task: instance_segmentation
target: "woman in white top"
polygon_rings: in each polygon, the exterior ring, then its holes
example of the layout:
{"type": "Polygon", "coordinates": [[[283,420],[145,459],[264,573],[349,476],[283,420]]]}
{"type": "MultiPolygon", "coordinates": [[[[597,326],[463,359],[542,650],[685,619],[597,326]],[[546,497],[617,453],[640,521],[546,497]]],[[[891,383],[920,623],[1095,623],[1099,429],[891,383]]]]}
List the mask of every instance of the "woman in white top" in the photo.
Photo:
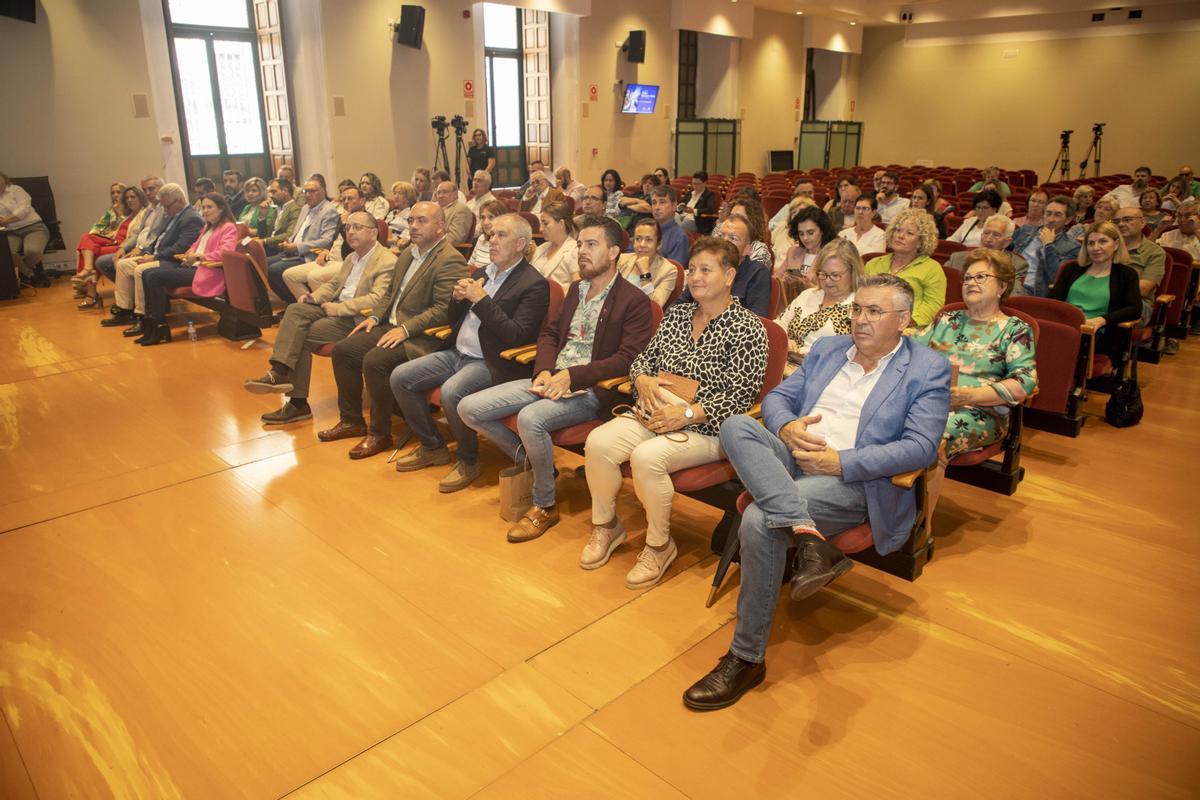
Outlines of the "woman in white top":
{"type": "Polygon", "coordinates": [[[961,243],[968,248],[973,248],[981,246],[981,235],[987,218],[999,212],[1002,202],[1000,195],[995,189],[986,188],[973,196],[973,216],[968,216],[956,231],[950,235],[949,240],[961,243]]]}
{"type": "Polygon", "coordinates": [[[397,253],[409,244],[409,223],[412,207],[417,201],[418,194],[414,185],[405,181],[396,181],[391,185],[392,207],[384,217],[389,229],[393,252],[397,253]]]}
{"type": "Polygon", "coordinates": [[[857,287],[863,278],[863,263],[858,251],[850,241],[839,238],[822,247],[815,261],[816,287],[807,289],[791,302],[776,322],[788,333],[789,362],[796,365],[806,356],[813,343],[819,338],[850,333],[850,308],[857,287]]]}
{"type": "Polygon", "coordinates": [[[886,251],[885,232],[875,225],[877,201],[873,194],[864,194],[857,199],[854,209],[854,225],[841,231],[838,235],[843,239],[852,243],[860,256],[872,253],[881,254],[886,251]]]}
{"type": "Polygon", "coordinates": [[[633,235],[634,252],[621,254],[618,261],[618,271],[621,276],[648,295],[653,301],[663,308],[675,289],[679,276],[673,263],[658,253],[661,236],[660,225],[652,218],[645,218],[636,224],[633,235]]]}
{"type": "Polygon", "coordinates": [[[470,267],[486,268],[491,262],[490,253],[490,238],[494,219],[509,213],[507,205],[503,202],[498,200],[490,200],[481,205],[479,209],[479,226],[480,232],[468,261],[470,267]]]}
{"type": "Polygon", "coordinates": [[[547,279],[556,281],[565,289],[573,282],[577,273],[578,246],[574,238],[575,230],[572,211],[565,202],[555,201],[545,205],[540,213],[541,231],[546,241],[537,247],[531,260],[532,265],[547,279]]]}
{"type": "Polygon", "coordinates": [[[390,209],[387,198],[383,196],[381,179],[375,174],[368,172],[361,175],[358,187],[364,199],[365,210],[377,219],[384,219],[390,209]]]}

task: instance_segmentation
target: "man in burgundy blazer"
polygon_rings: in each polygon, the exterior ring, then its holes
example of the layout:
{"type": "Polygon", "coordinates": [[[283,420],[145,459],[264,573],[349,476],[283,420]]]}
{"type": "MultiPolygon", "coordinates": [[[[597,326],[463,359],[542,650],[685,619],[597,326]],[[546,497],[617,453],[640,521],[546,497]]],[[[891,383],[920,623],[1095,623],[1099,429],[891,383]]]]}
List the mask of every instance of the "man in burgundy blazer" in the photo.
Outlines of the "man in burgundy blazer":
{"type": "Polygon", "coordinates": [[[521,466],[527,460],[533,472],[533,505],[507,533],[509,542],[524,542],[538,537],[559,520],[555,496],[554,454],[551,436],[554,431],[596,419],[616,405],[618,394],[595,385],[600,381],[628,375],[632,361],[651,339],[653,324],[651,304],[646,294],[617,274],[617,263],[622,235],[615,221],[603,216],[585,216],[580,226],[578,267],[581,279],[568,288],[561,310],[540,332],[532,377],[497,385],[465,397],[459,404],[459,415],[468,426],[492,440],[521,466]],[[517,434],[502,421],[516,414],[517,434]]]}

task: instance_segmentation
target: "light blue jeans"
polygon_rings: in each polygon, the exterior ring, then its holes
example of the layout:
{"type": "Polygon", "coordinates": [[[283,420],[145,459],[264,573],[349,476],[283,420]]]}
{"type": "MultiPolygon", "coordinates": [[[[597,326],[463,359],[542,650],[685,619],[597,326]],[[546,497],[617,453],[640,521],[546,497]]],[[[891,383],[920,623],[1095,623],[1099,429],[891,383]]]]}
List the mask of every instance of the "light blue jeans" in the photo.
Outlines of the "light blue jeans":
{"type": "Polygon", "coordinates": [[[466,397],[459,404],[458,413],[469,427],[488,438],[504,451],[516,464],[523,463],[522,448],[533,469],[533,501],[538,507],[547,508],[555,504],[554,455],[551,434],[555,431],[595,419],[600,409],[600,403],[592,389],[581,395],[555,400],[543,398],[530,392],[531,380],[521,379],[492,387],[466,397]],[[517,414],[518,434],[511,431],[502,421],[517,414]]]}
{"type": "Polygon", "coordinates": [[[803,475],[785,443],[749,416],[735,416],[722,423],[720,435],[722,447],[754,501],[745,511],[739,531],[742,579],[737,608],[738,618],[731,650],[738,658],[762,663],[785,569],[788,549],[797,543],[793,527],[812,527],[829,537],[860,524],[868,518],[864,484],[846,482],[836,476],[803,475]]]}
{"type": "Polygon", "coordinates": [[[446,444],[434,423],[426,394],[440,386],[443,413],[458,444],[457,457],[459,461],[472,465],[478,463],[478,441],[476,433],[464,423],[458,412],[459,403],[467,396],[488,387],[493,380],[484,360],[464,356],[453,348],[429,354],[398,366],[391,372],[390,385],[408,426],[427,450],[441,448],[446,444]]]}

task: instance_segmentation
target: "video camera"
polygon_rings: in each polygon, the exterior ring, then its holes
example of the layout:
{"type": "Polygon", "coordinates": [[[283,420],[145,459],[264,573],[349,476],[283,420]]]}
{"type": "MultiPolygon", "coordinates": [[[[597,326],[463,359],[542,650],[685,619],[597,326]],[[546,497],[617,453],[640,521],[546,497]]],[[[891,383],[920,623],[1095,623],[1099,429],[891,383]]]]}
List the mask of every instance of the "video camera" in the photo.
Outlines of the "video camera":
{"type": "Polygon", "coordinates": [[[439,136],[445,136],[448,125],[447,118],[443,115],[439,115],[432,118],[431,123],[431,127],[437,132],[439,136]]]}
{"type": "Polygon", "coordinates": [[[459,136],[464,136],[470,123],[460,115],[455,115],[451,120],[451,125],[459,136]]]}

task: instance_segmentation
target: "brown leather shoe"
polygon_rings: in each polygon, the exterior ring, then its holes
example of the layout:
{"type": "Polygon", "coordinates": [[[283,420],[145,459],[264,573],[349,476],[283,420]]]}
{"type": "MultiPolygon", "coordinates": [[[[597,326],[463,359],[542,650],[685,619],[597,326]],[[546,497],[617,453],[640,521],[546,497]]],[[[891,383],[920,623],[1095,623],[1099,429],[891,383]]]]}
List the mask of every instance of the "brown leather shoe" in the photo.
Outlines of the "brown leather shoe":
{"type": "Polygon", "coordinates": [[[523,517],[514,524],[507,534],[507,540],[512,543],[519,543],[528,541],[538,538],[550,528],[559,522],[560,516],[556,506],[547,509],[543,509],[535,505],[528,510],[523,517]]]}
{"type": "Polygon", "coordinates": [[[368,434],[349,451],[349,457],[356,460],[370,457],[390,449],[393,447],[392,437],[388,436],[381,437],[368,434]]]}
{"type": "Polygon", "coordinates": [[[366,436],[368,431],[365,423],[350,423],[343,421],[339,421],[336,425],[329,429],[317,432],[319,440],[327,442],[350,438],[360,438],[366,436]]]}

